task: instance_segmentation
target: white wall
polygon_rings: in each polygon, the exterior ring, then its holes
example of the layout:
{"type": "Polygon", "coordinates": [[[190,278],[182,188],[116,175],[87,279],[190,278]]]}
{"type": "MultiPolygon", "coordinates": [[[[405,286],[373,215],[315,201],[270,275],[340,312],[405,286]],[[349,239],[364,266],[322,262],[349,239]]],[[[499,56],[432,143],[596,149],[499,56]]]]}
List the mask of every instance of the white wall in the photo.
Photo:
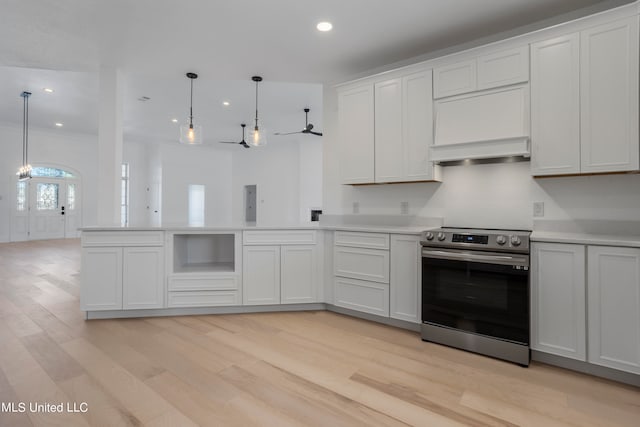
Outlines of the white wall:
{"type": "Polygon", "coordinates": [[[542,219],[575,219],[640,220],[640,175],[613,175],[532,179],[529,162],[443,167],[443,182],[362,186],[346,186],[340,184],[339,169],[339,142],[337,138],[337,98],[333,87],[325,87],[324,95],[323,184],[324,214],[352,214],[353,202],[359,202],[360,214],[400,214],[400,202],[409,202],[410,215],[443,217],[445,225],[454,226],[498,228],[531,229],[533,222],[533,202],[544,201],[545,215],[542,219]]]}
{"type": "Polygon", "coordinates": [[[322,153],[322,137],[314,136],[301,136],[299,143],[299,218],[300,222],[305,223],[310,222],[310,211],[317,208],[322,209],[322,174],[323,170],[322,153]]]}
{"type": "Polygon", "coordinates": [[[257,225],[267,225],[295,223],[299,221],[300,211],[300,146],[303,142],[293,141],[271,141],[267,146],[247,149],[235,149],[233,155],[233,169],[232,190],[233,216],[234,222],[244,222],[244,186],[257,184],[257,225]]]}
{"type": "MultiPolygon", "coordinates": [[[[97,218],[97,136],[93,135],[74,134],[56,130],[48,130],[29,128],[29,162],[34,166],[52,166],[74,170],[78,172],[82,181],[81,195],[82,199],[82,224],[96,224],[97,218]]],[[[16,176],[15,173],[22,162],[22,128],[9,125],[0,125],[0,139],[2,146],[0,158],[0,221],[0,241],[9,241],[11,234],[11,210],[14,206],[16,176]]]]}
{"type": "Polygon", "coordinates": [[[188,219],[188,185],[193,184],[200,184],[205,185],[205,225],[231,224],[232,220],[231,198],[232,172],[232,156],[230,152],[225,150],[219,150],[206,146],[188,146],[176,144],[162,144],[160,148],[162,175],[162,194],[161,199],[163,224],[186,224],[188,219]]]}

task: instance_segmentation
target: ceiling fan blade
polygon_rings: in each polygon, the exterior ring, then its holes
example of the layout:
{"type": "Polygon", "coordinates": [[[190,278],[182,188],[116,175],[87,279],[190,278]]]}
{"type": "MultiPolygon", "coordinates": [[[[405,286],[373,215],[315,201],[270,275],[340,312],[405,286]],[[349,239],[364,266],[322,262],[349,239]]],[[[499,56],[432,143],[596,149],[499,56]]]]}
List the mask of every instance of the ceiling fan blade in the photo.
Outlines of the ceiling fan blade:
{"type": "Polygon", "coordinates": [[[274,133],[274,135],[278,135],[280,136],[284,135],[288,135],[300,133],[305,132],[303,131],[295,131],[297,132],[280,133],[281,132],[274,133]]]}
{"type": "Polygon", "coordinates": [[[309,133],[315,135],[319,136],[323,136],[323,133],[321,132],[309,131],[309,133]]]}
{"type": "Polygon", "coordinates": [[[241,145],[245,148],[250,148],[250,147],[245,141],[241,141],[243,142],[240,142],[240,146],[241,145]]]}
{"type": "Polygon", "coordinates": [[[305,129],[307,131],[311,131],[314,127],[314,125],[310,123],[309,123],[305,129]]]}
{"type": "Polygon", "coordinates": [[[220,143],[235,144],[239,144],[239,142],[225,141],[217,141],[220,143]]]}

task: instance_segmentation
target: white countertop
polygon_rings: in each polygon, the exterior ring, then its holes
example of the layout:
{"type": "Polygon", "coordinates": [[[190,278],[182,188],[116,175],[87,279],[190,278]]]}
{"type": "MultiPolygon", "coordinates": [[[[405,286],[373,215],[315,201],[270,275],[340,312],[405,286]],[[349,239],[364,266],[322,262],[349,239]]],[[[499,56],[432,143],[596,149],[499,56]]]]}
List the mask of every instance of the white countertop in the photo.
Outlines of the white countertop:
{"type": "Polygon", "coordinates": [[[538,242],[565,243],[592,245],[612,246],[633,247],[640,247],[640,235],[630,235],[628,236],[616,235],[581,233],[571,233],[551,231],[533,231],[530,237],[531,241],[538,242]]]}

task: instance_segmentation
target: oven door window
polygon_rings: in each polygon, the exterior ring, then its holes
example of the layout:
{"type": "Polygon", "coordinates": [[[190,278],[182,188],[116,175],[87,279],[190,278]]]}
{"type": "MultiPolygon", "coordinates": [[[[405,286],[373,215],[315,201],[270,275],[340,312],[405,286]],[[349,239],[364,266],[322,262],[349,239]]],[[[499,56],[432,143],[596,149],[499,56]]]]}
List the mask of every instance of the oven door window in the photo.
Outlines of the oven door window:
{"type": "Polygon", "coordinates": [[[508,266],[465,261],[437,259],[422,257],[423,268],[422,311],[423,321],[439,325],[525,344],[529,344],[529,272],[521,267],[508,266]]]}

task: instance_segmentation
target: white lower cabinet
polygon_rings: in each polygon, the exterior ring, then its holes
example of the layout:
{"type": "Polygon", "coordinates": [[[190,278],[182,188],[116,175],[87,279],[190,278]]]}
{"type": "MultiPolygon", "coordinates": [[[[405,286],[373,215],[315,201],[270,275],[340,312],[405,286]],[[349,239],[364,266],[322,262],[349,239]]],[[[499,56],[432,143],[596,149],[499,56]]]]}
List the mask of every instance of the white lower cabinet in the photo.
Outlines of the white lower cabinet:
{"type": "Polygon", "coordinates": [[[122,248],[118,247],[90,247],[82,249],[81,292],[80,300],[81,304],[81,310],[86,311],[113,310],[122,310],[122,248]]]}
{"type": "Polygon", "coordinates": [[[317,251],[316,246],[308,245],[281,246],[281,276],[280,301],[282,304],[297,303],[306,303],[317,302],[318,274],[317,251]]]}
{"type": "Polygon", "coordinates": [[[421,268],[420,237],[413,235],[391,235],[390,260],[390,308],[389,313],[390,317],[415,323],[421,323],[421,268]]]}
{"type": "Polygon", "coordinates": [[[421,265],[419,235],[409,235],[355,232],[336,232],[333,265],[334,278],[333,301],[334,305],[358,311],[415,323],[421,323],[420,299],[421,295],[421,265]],[[374,246],[371,242],[378,242],[374,246]]]}
{"type": "Polygon", "coordinates": [[[531,345],[532,349],[640,375],[640,248],[600,246],[571,244],[545,243],[534,242],[532,246],[532,330],[531,345]]]}
{"type": "Polygon", "coordinates": [[[588,326],[589,334],[588,361],[592,363],[640,375],[640,249],[600,246],[589,246],[588,251],[588,326]]]}
{"type": "Polygon", "coordinates": [[[531,349],[584,361],[586,360],[585,273],[585,249],[584,245],[549,243],[532,243],[531,296],[531,349]]]}
{"type": "Polygon", "coordinates": [[[162,247],[125,247],[123,250],[123,309],[138,309],[161,308],[164,306],[164,286],[162,286],[164,279],[164,251],[162,247]]]}
{"type": "Polygon", "coordinates": [[[164,308],[164,251],[162,247],[83,247],[82,254],[82,276],[81,309],[87,311],[164,308]]]}
{"type": "Polygon", "coordinates": [[[292,240],[290,234],[285,232],[281,235],[273,231],[264,232],[260,231],[245,232],[243,252],[243,305],[269,305],[303,303],[313,303],[318,301],[319,270],[318,265],[318,249],[315,243],[316,232],[312,230],[302,236],[292,240]],[[283,243],[269,245],[262,243],[283,243]]]}
{"type": "Polygon", "coordinates": [[[243,251],[243,304],[248,305],[280,304],[280,246],[244,246],[243,251]]]}

